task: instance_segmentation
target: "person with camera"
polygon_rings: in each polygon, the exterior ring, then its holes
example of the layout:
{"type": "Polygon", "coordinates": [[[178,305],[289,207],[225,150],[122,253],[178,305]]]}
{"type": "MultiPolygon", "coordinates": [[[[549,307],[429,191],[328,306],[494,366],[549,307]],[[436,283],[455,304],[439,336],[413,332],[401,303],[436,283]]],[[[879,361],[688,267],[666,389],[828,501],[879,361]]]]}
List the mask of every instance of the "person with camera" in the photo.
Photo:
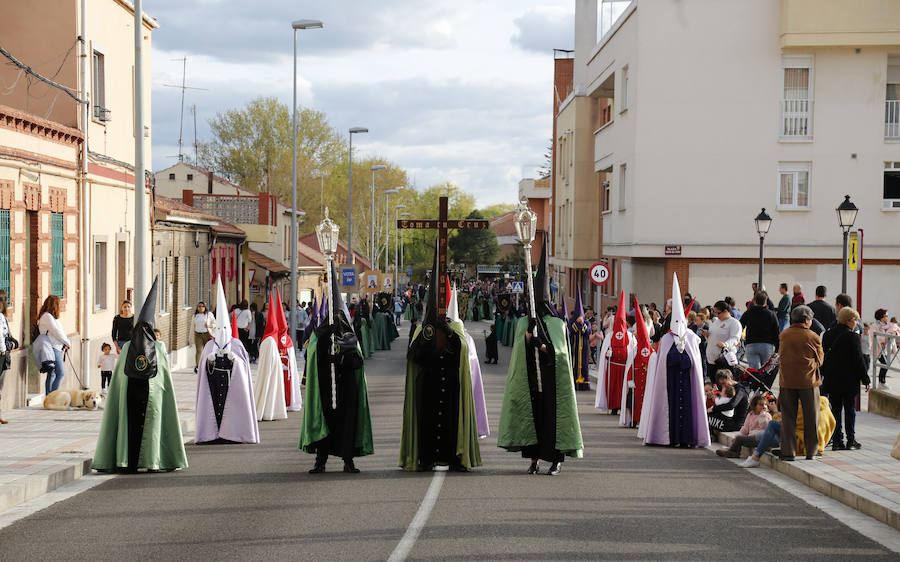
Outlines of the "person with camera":
{"type": "MultiPolygon", "coordinates": [[[[2,403],[2,392],[5,375],[9,368],[11,363],[10,356],[11,352],[19,346],[18,341],[13,338],[10,329],[7,317],[7,298],[6,291],[0,289],[0,403],[2,403]]],[[[8,424],[8,421],[2,417],[2,412],[0,412],[0,424],[8,424]]]]}

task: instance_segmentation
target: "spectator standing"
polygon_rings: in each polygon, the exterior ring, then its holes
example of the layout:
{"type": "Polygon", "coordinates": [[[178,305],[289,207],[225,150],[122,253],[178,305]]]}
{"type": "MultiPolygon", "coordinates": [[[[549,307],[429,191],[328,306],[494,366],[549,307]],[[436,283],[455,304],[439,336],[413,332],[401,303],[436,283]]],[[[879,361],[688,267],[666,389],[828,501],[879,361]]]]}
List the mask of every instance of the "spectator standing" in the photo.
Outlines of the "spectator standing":
{"type": "Polygon", "coordinates": [[[47,395],[58,389],[65,375],[64,359],[66,351],[71,347],[71,343],[64,331],[58,319],[59,315],[60,301],[58,296],[50,295],[45,300],[39,312],[38,329],[40,334],[34,343],[34,352],[36,356],[36,363],[43,365],[48,361],[53,361],[53,370],[46,371],[45,391],[47,395]],[[37,340],[42,340],[39,344],[37,340]]]}
{"type": "Polygon", "coordinates": [[[741,323],[732,318],[725,301],[717,301],[713,306],[714,317],[710,322],[709,327],[705,334],[707,341],[705,356],[708,366],[708,373],[714,373],[718,370],[717,361],[722,358],[726,348],[735,349],[739,346],[742,329],[741,323]]]}
{"type": "Polygon", "coordinates": [[[781,295],[781,298],[777,307],[776,315],[779,326],[779,332],[788,327],[791,307],[791,299],[788,295],[788,288],[787,283],[781,283],[779,287],[779,291],[781,295]]]}
{"type": "Polygon", "coordinates": [[[795,306],[805,305],[805,297],[802,292],[802,286],[799,284],[794,284],[792,288],[792,293],[791,306],[792,310],[795,306]]]}
{"type": "Polygon", "coordinates": [[[778,337],[780,332],[776,316],[773,312],[766,307],[767,296],[762,290],[755,294],[753,304],[740,319],[740,324],[746,329],[745,340],[746,359],[750,368],[757,369],[768,360],[777,349],[778,345],[778,337]]]}
{"type": "Polygon", "coordinates": [[[815,290],[816,297],[814,301],[808,304],[809,308],[813,311],[814,318],[819,321],[826,330],[832,327],[836,321],[836,308],[825,300],[826,294],[826,287],[822,285],[818,285],[815,290]]]}
{"type": "Polygon", "coordinates": [[[807,459],[812,459],[816,449],[811,445],[818,442],[817,432],[819,412],[819,388],[821,381],[819,371],[824,359],[820,337],[810,330],[813,319],[813,311],[808,307],[800,304],[791,313],[791,325],[780,334],[780,358],[779,383],[781,391],[780,398],[780,407],[783,414],[781,434],[781,460],[793,461],[797,444],[795,433],[797,422],[798,401],[803,410],[804,428],[804,441],[807,445],[806,454],[807,459]]]}
{"type": "Polygon", "coordinates": [[[101,380],[101,394],[106,395],[108,388],[118,355],[112,353],[112,346],[109,344],[104,342],[101,346],[101,355],[99,356],[97,366],[100,372],[101,380]]]}
{"type": "Polygon", "coordinates": [[[214,328],[214,322],[213,317],[207,309],[205,302],[199,301],[195,309],[195,312],[192,318],[192,325],[193,337],[195,348],[195,363],[194,372],[197,373],[201,354],[206,344],[211,338],[211,333],[214,328]]]}
{"type": "MultiPolygon", "coordinates": [[[[886,365],[893,349],[893,342],[889,338],[881,337],[875,337],[875,351],[878,363],[886,365]]],[[[888,310],[880,307],[875,313],[874,331],[882,333],[890,333],[890,327],[888,321],[888,310]]],[[[879,381],[879,385],[887,389],[886,379],[887,375],[887,368],[880,368],[878,376],[879,381]]]]}
{"type": "Polygon", "coordinates": [[[401,322],[403,311],[403,301],[399,295],[395,295],[393,299],[395,320],[395,325],[399,327],[401,322]]]}
{"type": "MultiPolygon", "coordinates": [[[[757,283],[753,282],[751,285],[752,294],[755,296],[759,291],[765,292],[765,288],[759,288],[757,283]]],[[[766,292],[766,307],[773,311],[777,310],[772,301],[768,298],[768,294],[766,292]]],[[[750,300],[746,302],[746,309],[749,310],[754,302],[753,297],[750,300]]]]}
{"type": "Polygon", "coordinates": [[[862,333],[860,336],[861,349],[866,367],[866,372],[868,373],[871,366],[871,349],[872,345],[871,326],[869,323],[864,323],[862,333]]]}
{"type": "MultiPolygon", "coordinates": [[[[2,399],[2,392],[5,375],[10,366],[10,352],[18,346],[18,342],[13,337],[8,322],[7,296],[5,290],[0,290],[0,399],[2,399]]],[[[0,413],[0,424],[9,424],[8,420],[2,419],[2,413],[0,413]]]]}
{"type": "Polygon", "coordinates": [[[237,325],[239,338],[245,349],[249,351],[250,347],[250,325],[253,319],[252,311],[250,311],[248,301],[245,299],[241,301],[238,307],[236,322],[237,325]]]}
{"type": "Polygon", "coordinates": [[[832,413],[835,418],[836,425],[832,440],[833,450],[858,449],[862,447],[855,437],[855,403],[862,383],[869,390],[870,380],[867,374],[859,337],[854,331],[859,319],[858,313],[850,307],[844,307],[838,314],[837,325],[825,335],[831,338],[830,347],[826,354],[822,368],[823,378],[823,389],[828,395],[832,413]],[[841,410],[844,414],[843,429],[847,436],[846,445],[843,439],[841,410]]]}
{"type": "Polygon", "coordinates": [[[297,323],[294,341],[298,347],[302,347],[304,343],[304,336],[309,320],[310,316],[307,310],[307,303],[302,301],[297,311],[297,323]]]}
{"type": "Polygon", "coordinates": [[[733,297],[727,296],[722,300],[728,305],[730,313],[734,319],[740,320],[742,314],[736,307],[736,303],[733,297]]]}
{"type": "Polygon", "coordinates": [[[120,314],[114,317],[112,327],[112,337],[117,353],[121,353],[121,350],[125,343],[131,341],[131,334],[134,324],[134,317],[132,304],[129,300],[124,300],[120,307],[120,314]]]}

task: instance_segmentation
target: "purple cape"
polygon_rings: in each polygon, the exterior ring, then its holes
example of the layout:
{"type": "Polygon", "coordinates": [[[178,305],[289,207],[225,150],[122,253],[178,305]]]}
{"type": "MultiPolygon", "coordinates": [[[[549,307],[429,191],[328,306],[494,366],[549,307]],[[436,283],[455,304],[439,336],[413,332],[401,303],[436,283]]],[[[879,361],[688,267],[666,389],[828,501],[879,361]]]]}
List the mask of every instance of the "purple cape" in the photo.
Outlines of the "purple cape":
{"type": "MultiPolygon", "coordinates": [[[[655,371],[648,376],[639,435],[643,435],[644,444],[670,445],[667,356],[675,341],[674,333],[668,332],[660,339],[655,371]]],[[[691,359],[690,384],[693,391],[691,403],[692,408],[693,436],[698,447],[707,447],[710,443],[710,437],[706,410],[701,361],[699,349],[699,336],[688,330],[685,336],[685,351],[691,359]]]]}
{"type": "Polygon", "coordinates": [[[239,339],[232,338],[228,348],[234,357],[232,371],[220,427],[217,424],[207,377],[207,358],[217,350],[215,339],[208,341],[201,354],[198,372],[195,412],[196,418],[195,443],[211,441],[221,438],[241,443],[259,443],[259,432],[256,417],[248,354],[239,339]]]}

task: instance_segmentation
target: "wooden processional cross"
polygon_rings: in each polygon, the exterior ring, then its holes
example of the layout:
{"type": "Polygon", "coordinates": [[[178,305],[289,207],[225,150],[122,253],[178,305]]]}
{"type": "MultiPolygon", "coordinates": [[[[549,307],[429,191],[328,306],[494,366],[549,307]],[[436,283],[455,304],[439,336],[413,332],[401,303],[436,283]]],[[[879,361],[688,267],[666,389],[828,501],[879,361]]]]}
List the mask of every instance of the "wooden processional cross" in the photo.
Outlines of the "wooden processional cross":
{"type": "Polygon", "coordinates": [[[440,197],[439,210],[439,218],[422,220],[398,220],[398,228],[405,229],[438,229],[438,273],[432,272],[431,282],[437,284],[438,301],[437,305],[438,317],[442,318],[446,316],[446,304],[447,300],[445,279],[447,272],[447,251],[448,229],[461,229],[484,230],[489,229],[489,221],[481,219],[448,220],[448,197],[440,197]]]}

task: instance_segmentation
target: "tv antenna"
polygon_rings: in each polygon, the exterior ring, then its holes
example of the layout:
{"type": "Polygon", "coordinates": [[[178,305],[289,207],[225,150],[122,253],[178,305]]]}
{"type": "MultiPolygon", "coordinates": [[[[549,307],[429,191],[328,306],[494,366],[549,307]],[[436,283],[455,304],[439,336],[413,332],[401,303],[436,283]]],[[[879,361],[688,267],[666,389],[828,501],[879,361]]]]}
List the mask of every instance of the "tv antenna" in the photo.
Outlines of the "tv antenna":
{"type": "MultiPolygon", "coordinates": [[[[205,88],[191,87],[186,86],[186,63],[187,57],[181,57],[183,58],[169,59],[173,61],[181,61],[183,65],[182,85],[162,84],[166,87],[180,88],[182,90],[181,101],[180,122],[178,144],[179,149],[178,160],[183,162],[183,125],[184,107],[185,91],[188,89],[202,91],[209,91],[205,88]]],[[[196,139],[195,141],[195,161],[196,159],[196,139]]],[[[195,133],[196,131],[196,124],[195,126],[195,133]]]]}

